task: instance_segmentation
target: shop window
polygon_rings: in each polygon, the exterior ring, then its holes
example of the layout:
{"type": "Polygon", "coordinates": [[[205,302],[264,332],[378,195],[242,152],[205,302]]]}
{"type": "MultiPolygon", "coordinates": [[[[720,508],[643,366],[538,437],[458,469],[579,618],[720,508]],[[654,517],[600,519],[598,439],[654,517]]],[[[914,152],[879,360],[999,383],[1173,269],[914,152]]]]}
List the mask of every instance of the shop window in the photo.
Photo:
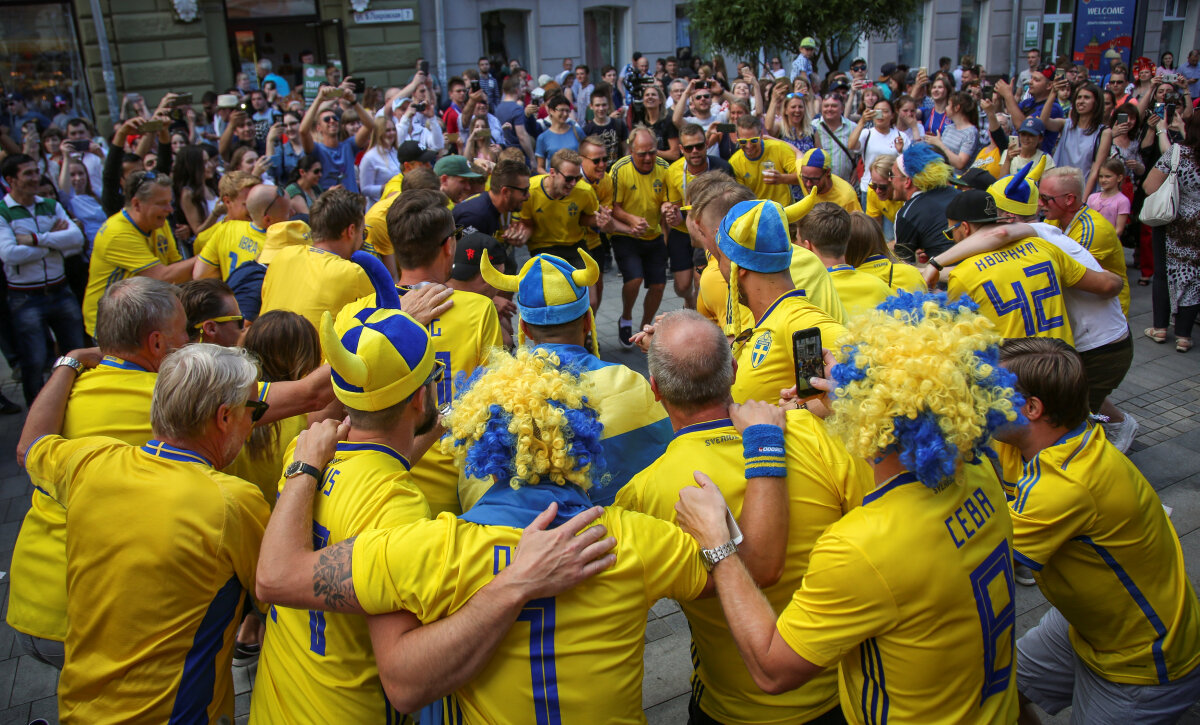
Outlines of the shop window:
{"type": "MultiPolygon", "coordinates": [[[[94,118],[77,36],[73,10],[70,3],[46,3],[3,6],[4,21],[0,23],[0,80],[6,92],[16,91],[26,95],[30,110],[38,110],[50,119],[65,109],[55,109],[55,96],[69,100],[71,107],[67,115],[94,118]]],[[[0,109],[0,116],[8,110],[0,109]]]]}

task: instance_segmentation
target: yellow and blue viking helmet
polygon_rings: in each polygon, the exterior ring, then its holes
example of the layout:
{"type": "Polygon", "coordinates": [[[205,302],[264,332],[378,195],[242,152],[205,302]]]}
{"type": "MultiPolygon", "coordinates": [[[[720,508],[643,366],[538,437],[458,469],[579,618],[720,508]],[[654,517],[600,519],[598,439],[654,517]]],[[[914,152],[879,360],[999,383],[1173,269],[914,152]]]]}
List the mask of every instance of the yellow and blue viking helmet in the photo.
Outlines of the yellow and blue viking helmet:
{"type": "Polygon", "coordinates": [[[515,293],[515,300],[521,319],[531,324],[546,326],[564,324],[591,313],[588,287],[599,279],[599,266],[584,250],[579,251],[585,266],[582,270],[576,269],[564,259],[550,254],[539,254],[532,257],[516,275],[502,274],[495,269],[487,255],[481,256],[480,271],[484,280],[496,289],[515,293]]]}
{"type": "Polygon", "coordinates": [[[814,184],[805,197],[784,208],[785,215],[789,224],[795,224],[801,221],[812,209],[816,204],[818,200],[817,195],[817,186],[814,184]]]}
{"type": "Polygon", "coordinates": [[[1043,173],[1047,156],[1043,154],[1036,162],[1030,162],[1015,174],[1004,177],[993,183],[988,189],[988,193],[992,196],[1000,210],[1023,216],[1030,216],[1038,213],[1039,191],[1037,185],[1043,173]]]}
{"type": "Polygon", "coordinates": [[[788,218],[783,207],[774,201],[764,200],[748,200],[734,205],[722,220],[717,233],[718,248],[731,262],[727,287],[725,331],[727,335],[737,336],[742,330],[734,329],[738,299],[737,271],[739,267],[758,273],[777,273],[789,269],[793,250],[788,229],[788,218]]]}
{"type": "Polygon", "coordinates": [[[430,336],[426,328],[399,308],[399,296],[387,270],[374,255],[359,251],[351,259],[363,266],[376,289],[377,307],[364,309],[344,322],[346,329],[335,329],[333,316],[327,310],[322,316],[320,333],[323,351],[332,369],[332,382],[336,397],[349,408],[362,411],[378,411],[402,402],[428,381],[436,364],[430,336]]]}

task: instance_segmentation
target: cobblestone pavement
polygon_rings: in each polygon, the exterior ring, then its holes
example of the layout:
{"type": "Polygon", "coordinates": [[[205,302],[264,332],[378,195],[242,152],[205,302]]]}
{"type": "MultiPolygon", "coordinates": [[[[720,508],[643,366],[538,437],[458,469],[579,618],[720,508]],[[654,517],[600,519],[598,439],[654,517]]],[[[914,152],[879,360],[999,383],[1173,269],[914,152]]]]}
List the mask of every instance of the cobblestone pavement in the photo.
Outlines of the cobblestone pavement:
{"type": "MultiPolygon", "coordinates": [[[[1135,336],[1135,364],[1113,398],[1120,408],[1134,415],[1142,427],[1129,455],[1173,512],[1172,519],[1181,538],[1189,575],[1194,586],[1200,581],[1200,473],[1196,455],[1200,442],[1200,349],[1187,355],[1174,352],[1174,345],[1156,345],[1139,333],[1150,324],[1149,287],[1132,286],[1131,326],[1135,336]]],[[[650,724],[686,723],[690,673],[688,624],[676,603],[663,599],[652,609],[647,626],[643,702],[650,724]]],[[[40,717],[57,724],[55,697],[58,672],[20,653],[12,629],[0,622],[0,725],[23,724],[40,717]]],[[[8,416],[0,422],[0,484],[0,571],[7,572],[20,523],[30,504],[31,487],[27,476],[17,467],[12,457],[23,416],[8,416]]],[[[597,316],[602,358],[620,362],[646,373],[645,357],[639,352],[622,350],[615,335],[620,308],[620,280],[614,270],[606,275],[605,299],[597,316]]],[[[1050,606],[1036,588],[1017,587],[1017,629],[1019,635],[1035,624],[1050,606]]],[[[234,668],[237,724],[246,723],[255,668],[234,668]]],[[[20,400],[20,389],[0,360],[0,388],[11,399],[20,400]]],[[[663,311],[681,306],[668,285],[663,311]]],[[[1200,706],[1195,706],[1182,722],[1200,725],[1200,706]]],[[[1068,723],[1068,710],[1054,718],[1043,716],[1044,723],[1068,723]]],[[[0,590],[7,613],[7,578],[0,580],[0,590]]],[[[635,310],[635,324],[640,318],[641,304],[635,310]]]]}

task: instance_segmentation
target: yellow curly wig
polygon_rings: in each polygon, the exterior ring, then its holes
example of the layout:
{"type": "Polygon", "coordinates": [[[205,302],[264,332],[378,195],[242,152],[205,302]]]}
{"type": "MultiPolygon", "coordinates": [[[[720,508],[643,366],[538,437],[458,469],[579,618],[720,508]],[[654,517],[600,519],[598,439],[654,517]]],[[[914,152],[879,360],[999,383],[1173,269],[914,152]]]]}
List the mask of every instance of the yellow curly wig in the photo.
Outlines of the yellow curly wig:
{"type": "Polygon", "coordinates": [[[502,350],[492,351],[487,367],[478,369],[467,381],[442,422],[448,431],[439,442],[442,451],[452,456],[468,476],[481,479],[492,475],[495,481],[507,480],[514,489],[548,480],[556,485],[575,484],[587,490],[595,473],[603,470],[603,455],[600,443],[602,428],[596,409],[588,402],[586,384],[574,373],[561,369],[558,356],[548,350],[519,348],[514,356],[502,350]]]}

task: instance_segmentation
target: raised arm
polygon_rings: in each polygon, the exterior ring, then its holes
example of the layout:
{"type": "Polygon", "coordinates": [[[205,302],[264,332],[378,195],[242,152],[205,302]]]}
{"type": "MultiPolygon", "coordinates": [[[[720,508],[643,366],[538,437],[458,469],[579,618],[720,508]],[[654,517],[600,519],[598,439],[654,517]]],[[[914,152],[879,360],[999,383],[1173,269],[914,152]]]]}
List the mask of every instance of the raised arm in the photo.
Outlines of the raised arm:
{"type": "Polygon", "coordinates": [[[682,128],[685,124],[685,110],[689,100],[695,91],[696,83],[696,79],[690,80],[683,96],[674,106],[672,110],[672,121],[677,128],[682,128]]]}
{"type": "Polygon", "coordinates": [[[1057,98],[1057,94],[1059,90],[1065,87],[1069,87],[1069,82],[1065,80],[1055,82],[1045,102],[1042,106],[1039,117],[1048,131],[1055,132],[1061,131],[1065,125],[1066,121],[1065,117],[1056,119],[1051,117],[1052,111],[1057,98]]]}
{"type": "MultiPolygon", "coordinates": [[[[61,430],[70,393],[78,374],[75,370],[67,366],[60,366],[54,370],[29,409],[19,440],[16,452],[16,460],[19,466],[24,466],[26,453],[36,440],[46,435],[58,434],[61,430]]],[[[67,356],[79,360],[87,369],[94,368],[103,359],[97,347],[70,351],[67,356]]]]}
{"type": "Polygon", "coordinates": [[[311,154],[314,148],[313,129],[319,115],[321,106],[328,97],[327,92],[328,86],[321,86],[316,97],[306,110],[299,129],[301,142],[305,154],[311,154]]]}

